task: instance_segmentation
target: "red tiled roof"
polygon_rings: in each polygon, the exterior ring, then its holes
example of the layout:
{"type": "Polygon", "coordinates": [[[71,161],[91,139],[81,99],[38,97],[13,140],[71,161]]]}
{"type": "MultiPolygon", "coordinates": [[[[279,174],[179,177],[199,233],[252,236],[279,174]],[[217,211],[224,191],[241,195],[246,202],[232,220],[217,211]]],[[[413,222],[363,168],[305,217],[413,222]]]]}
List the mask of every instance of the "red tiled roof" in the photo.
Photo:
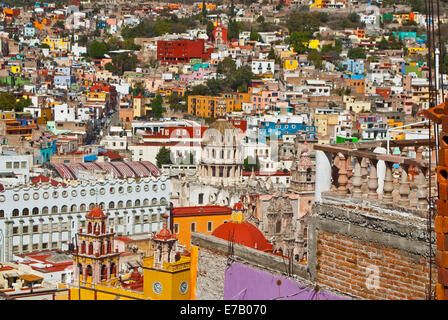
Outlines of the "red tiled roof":
{"type": "Polygon", "coordinates": [[[116,237],[115,240],[118,241],[124,241],[122,242],[132,241],[132,239],[128,237],[116,237]]]}
{"type": "Polygon", "coordinates": [[[231,208],[224,206],[194,206],[190,207],[181,207],[173,208],[172,211],[174,217],[196,216],[201,215],[218,215],[231,214],[232,211],[231,208]]]}
{"type": "MultiPolygon", "coordinates": [[[[270,172],[262,172],[256,171],[254,172],[255,176],[290,176],[291,174],[290,172],[286,172],[286,173],[282,171],[270,172]]],[[[250,176],[252,172],[243,172],[243,176],[250,176]]]]}
{"type": "Polygon", "coordinates": [[[108,150],[105,152],[100,151],[99,154],[102,155],[109,157],[109,159],[113,160],[122,159],[122,157],[118,154],[114,152],[108,150]]]}
{"type": "Polygon", "coordinates": [[[1,271],[5,271],[12,270],[15,268],[8,266],[3,266],[5,267],[1,267],[0,270],[1,271]]]}

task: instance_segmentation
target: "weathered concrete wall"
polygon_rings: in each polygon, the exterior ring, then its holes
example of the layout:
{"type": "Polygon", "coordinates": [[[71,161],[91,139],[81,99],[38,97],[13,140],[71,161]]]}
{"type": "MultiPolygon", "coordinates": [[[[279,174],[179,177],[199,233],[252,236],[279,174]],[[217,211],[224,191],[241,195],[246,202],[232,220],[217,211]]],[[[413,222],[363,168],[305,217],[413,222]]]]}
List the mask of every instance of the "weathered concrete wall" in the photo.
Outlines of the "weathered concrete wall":
{"type": "Polygon", "coordinates": [[[289,293],[296,293],[298,288],[302,288],[304,295],[300,295],[295,299],[307,299],[311,297],[319,299],[331,299],[346,296],[340,294],[334,295],[325,286],[319,289],[317,296],[313,294],[315,285],[309,281],[309,273],[305,264],[294,263],[290,269],[287,259],[237,244],[233,244],[233,253],[227,241],[209,235],[192,232],[191,244],[199,247],[198,254],[198,272],[196,288],[196,299],[201,300],[208,299],[212,300],[231,299],[269,299],[277,297],[272,295],[273,290],[278,293],[278,288],[272,279],[281,279],[286,284],[282,287],[289,293]],[[263,280],[260,284],[264,289],[258,290],[256,284],[249,285],[241,279],[251,279],[258,282],[263,280]],[[238,293],[245,289],[246,295],[239,296],[238,293]],[[249,268],[242,269],[238,267],[243,265],[249,268]]]}
{"type": "Polygon", "coordinates": [[[196,300],[224,300],[224,289],[225,271],[227,263],[227,259],[224,255],[205,248],[201,248],[198,251],[198,257],[196,287],[196,300]]]}
{"type": "MultiPolygon", "coordinates": [[[[309,222],[309,257],[308,264],[312,280],[318,283],[327,285],[337,290],[351,295],[356,298],[375,299],[424,299],[429,281],[429,261],[430,251],[426,224],[426,220],[417,216],[411,212],[401,212],[390,207],[382,208],[377,203],[364,200],[344,199],[328,196],[323,196],[323,202],[315,204],[309,222]]],[[[433,264],[433,277],[436,277],[435,268],[433,264]]]]}

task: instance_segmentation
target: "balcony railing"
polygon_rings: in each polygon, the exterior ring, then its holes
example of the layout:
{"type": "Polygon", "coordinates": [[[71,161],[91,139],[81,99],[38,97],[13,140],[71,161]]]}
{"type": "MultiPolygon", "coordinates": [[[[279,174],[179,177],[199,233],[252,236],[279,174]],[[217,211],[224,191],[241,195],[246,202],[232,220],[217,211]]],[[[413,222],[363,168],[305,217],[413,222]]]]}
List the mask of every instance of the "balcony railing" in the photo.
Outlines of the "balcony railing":
{"type": "Polygon", "coordinates": [[[416,214],[422,217],[426,216],[426,209],[428,209],[428,196],[430,190],[432,196],[436,195],[435,168],[435,153],[431,154],[431,167],[428,159],[423,158],[429,158],[429,145],[434,145],[434,140],[403,140],[399,141],[391,141],[389,155],[386,151],[387,141],[379,141],[326,145],[313,145],[316,152],[316,201],[320,200],[323,194],[329,193],[346,198],[354,198],[378,201],[384,204],[398,206],[416,214]],[[396,149],[400,150],[400,155],[392,155],[396,149]],[[415,154],[414,158],[408,156],[411,152],[415,154]]]}

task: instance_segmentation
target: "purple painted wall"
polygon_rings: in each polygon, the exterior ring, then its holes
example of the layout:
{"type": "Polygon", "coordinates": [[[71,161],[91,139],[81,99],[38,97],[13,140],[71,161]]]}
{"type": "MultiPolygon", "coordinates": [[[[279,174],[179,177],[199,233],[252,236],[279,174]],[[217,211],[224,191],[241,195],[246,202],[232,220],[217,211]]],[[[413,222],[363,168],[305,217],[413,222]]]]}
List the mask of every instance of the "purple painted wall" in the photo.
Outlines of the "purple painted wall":
{"type": "Polygon", "coordinates": [[[315,290],[286,277],[281,277],[244,265],[234,263],[226,270],[224,288],[224,300],[269,300],[283,297],[278,300],[309,300],[313,299],[320,300],[345,300],[345,298],[339,297],[323,290],[319,290],[317,294],[315,290]],[[277,280],[281,280],[281,285],[277,286],[277,280]]]}

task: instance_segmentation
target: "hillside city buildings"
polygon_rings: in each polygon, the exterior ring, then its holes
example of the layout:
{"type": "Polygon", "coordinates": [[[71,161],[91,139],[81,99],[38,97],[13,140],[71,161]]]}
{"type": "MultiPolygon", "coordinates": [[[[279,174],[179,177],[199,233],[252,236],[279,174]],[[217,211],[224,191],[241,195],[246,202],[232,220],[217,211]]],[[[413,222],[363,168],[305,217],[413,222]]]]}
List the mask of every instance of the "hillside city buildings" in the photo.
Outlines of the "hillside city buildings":
{"type": "Polygon", "coordinates": [[[444,299],[448,282],[443,276],[448,268],[444,245],[446,194],[445,150],[447,146],[444,95],[448,82],[445,54],[447,17],[444,5],[435,23],[442,31],[438,91],[433,88],[434,70],[428,60],[433,51],[428,44],[428,15],[414,3],[406,1],[391,7],[381,1],[327,0],[185,2],[54,0],[41,2],[7,1],[0,6],[0,299],[97,300],[182,300],[385,299],[444,299]]]}

